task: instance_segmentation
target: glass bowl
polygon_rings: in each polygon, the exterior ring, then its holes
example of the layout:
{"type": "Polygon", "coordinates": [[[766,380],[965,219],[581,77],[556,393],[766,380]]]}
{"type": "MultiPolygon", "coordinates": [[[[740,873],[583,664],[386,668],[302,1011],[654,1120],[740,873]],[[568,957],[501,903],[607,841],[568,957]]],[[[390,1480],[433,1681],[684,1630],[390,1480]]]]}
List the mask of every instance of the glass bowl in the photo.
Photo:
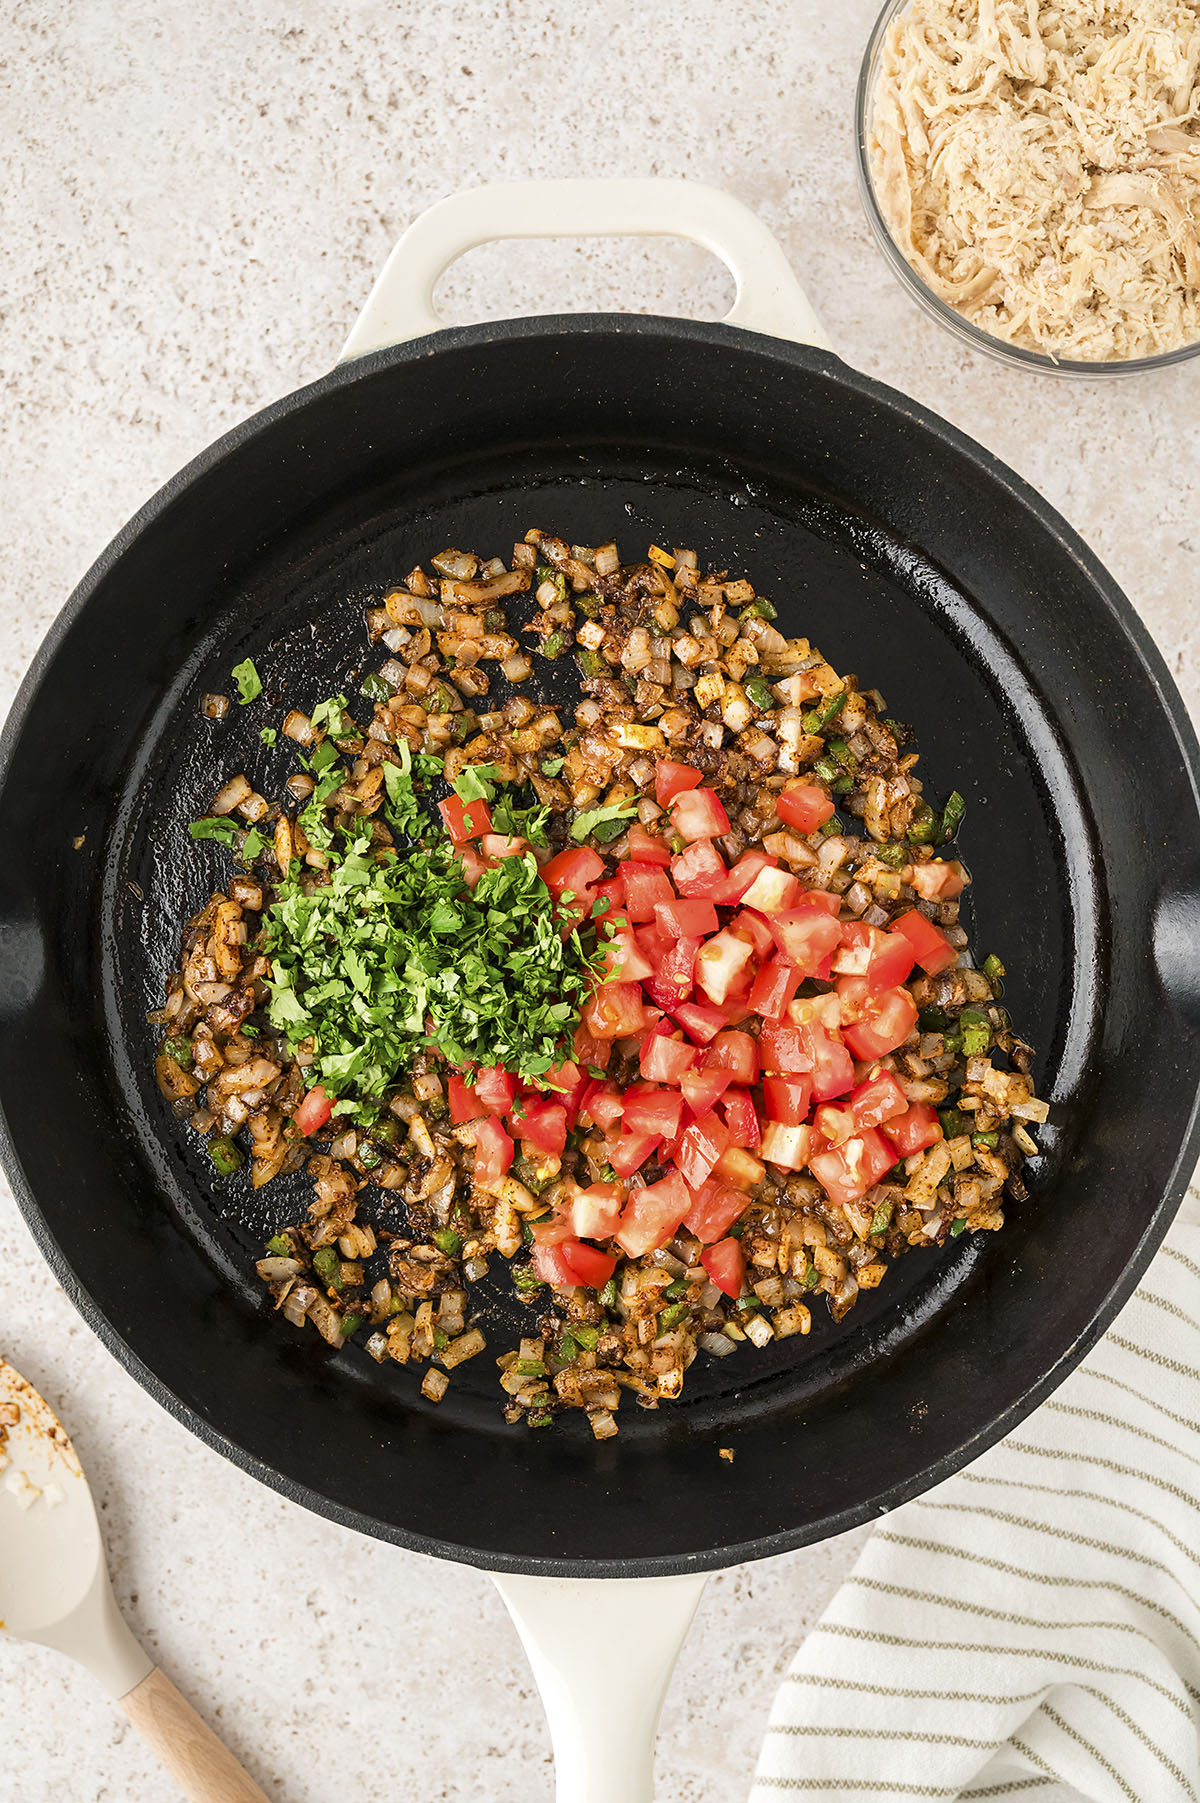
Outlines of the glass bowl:
{"type": "Polygon", "coordinates": [[[856,150],[860,189],[869,225],[894,274],[924,312],[968,345],[1003,362],[1046,374],[1092,378],[1120,376],[1168,367],[1200,354],[1200,339],[1171,351],[1141,358],[1100,361],[1060,359],[1010,343],[973,324],[935,294],[908,261],[891,235],[875,192],[868,148],[871,104],[884,37],[891,22],[910,0],[888,0],[877,20],[865,50],[858,81],[855,104],[856,150]]]}

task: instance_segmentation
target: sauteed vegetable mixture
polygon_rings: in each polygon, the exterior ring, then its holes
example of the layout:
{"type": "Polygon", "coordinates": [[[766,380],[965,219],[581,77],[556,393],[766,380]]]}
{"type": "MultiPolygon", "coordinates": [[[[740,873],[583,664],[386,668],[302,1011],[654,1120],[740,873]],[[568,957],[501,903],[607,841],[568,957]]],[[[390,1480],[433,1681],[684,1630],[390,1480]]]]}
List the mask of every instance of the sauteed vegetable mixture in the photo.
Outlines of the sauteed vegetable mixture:
{"type": "MultiPolygon", "coordinates": [[[[263,725],[262,740],[294,742],[296,768],[277,801],[234,774],[190,831],[219,845],[230,875],[188,927],[162,1010],[156,1078],[179,1118],[204,1137],[215,1172],[258,1187],[305,1166],[315,1189],[305,1220],[281,1224],[257,1266],[278,1310],[336,1347],[360,1334],[372,1359],[424,1366],[422,1392],[438,1401],[459,1364],[486,1351],[470,1286],[504,1271],[529,1314],[528,1334],[497,1357],[507,1419],[543,1428],[564,1408],[584,1409],[596,1438],[612,1436],[624,1392],[646,1408],[680,1395],[691,1362],[807,1332],[818,1298],[839,1319],[904,1250],[999,1226],[1047,1106],[1034,1096],[1029,1057],[1000,1004],[1002,964],[972,959],[957,914],[968,875],[952,851],[964,803],[925,800],[908,729],[889,716],[882,695],[838,674],[805,639],[784,639],[772,604],[727,572],[703,573],[693,551],[652,547],[641,563],[532,531],[505,562],[449,549],[365,612],[370,643],[388,654],[358,688],[263,725]],[[537,698],[539,662],[574,656],[581,682],[574,714],[537,698]]],[[[240,705],[268,706],[250,659],[235,670],[240,705]]],[[[220,721],[230,698],[206,695],[200,711],[220,721]]]]}

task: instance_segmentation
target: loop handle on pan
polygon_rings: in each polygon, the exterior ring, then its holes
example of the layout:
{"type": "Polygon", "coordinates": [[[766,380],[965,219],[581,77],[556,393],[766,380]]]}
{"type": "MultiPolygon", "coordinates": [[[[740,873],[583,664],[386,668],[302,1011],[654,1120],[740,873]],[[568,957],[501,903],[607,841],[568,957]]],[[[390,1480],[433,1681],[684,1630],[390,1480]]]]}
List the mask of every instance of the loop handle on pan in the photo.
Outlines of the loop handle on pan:
{"type": "Polygon", "coordinates": [[[546,1711],[555,1759],[556,1803],[652,1803],[654,1742],[658,1721],[672,1671],[704,1589],[705,1573],[663,1578],[571,1580],[492,1574],[525,1647],[546,1711]]]}
{"type": "Polygon", "coordinates": [[[721,257],[735,279],[736,298],[723,323],[825,349],[833,347],[776,239],[756,215],[725,191],[692,181],[660,179],[580,179],[490,184],[451,195],[419,215],[396,244],[347,339],[340,362],[446,328],[433,303],[434,285],[448,266],[468,250],[492,240],[543,237],[650,235],[684,237],[721,257]]]}

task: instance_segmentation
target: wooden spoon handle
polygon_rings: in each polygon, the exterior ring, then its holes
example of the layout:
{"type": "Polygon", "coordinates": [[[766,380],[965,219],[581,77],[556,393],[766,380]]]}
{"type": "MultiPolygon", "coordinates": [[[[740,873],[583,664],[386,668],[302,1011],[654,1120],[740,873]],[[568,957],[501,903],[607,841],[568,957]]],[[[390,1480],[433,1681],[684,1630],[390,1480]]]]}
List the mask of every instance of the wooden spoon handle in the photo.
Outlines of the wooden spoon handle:
{"type": "Polygon", "coordinates": [[[127,1717],[173,1777],[190,1803],[268,1803],[267,1798],[212,1730],[205,1723],[160,1669],[156,1668],[119,1701],[127,1717]]]}

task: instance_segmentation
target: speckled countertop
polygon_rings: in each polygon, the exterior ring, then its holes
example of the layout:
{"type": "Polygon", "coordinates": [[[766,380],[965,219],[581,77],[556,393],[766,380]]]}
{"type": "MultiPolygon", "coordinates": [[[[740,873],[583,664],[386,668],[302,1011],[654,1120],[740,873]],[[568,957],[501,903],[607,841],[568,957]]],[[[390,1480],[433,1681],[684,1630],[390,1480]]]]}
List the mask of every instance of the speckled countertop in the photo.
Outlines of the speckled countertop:
{"type": "MultiPolygon", "coordinates": [[[[852,92],[872,2],[655,0],[653,6],[565,0],[338,6],[95,0],[85,8],[16,3],[0,22],[4,119],[5,279],[0,314],[5,551],[0,680],[3,705],[67,592],[130,513],[184,461],[233,422],[328,366],[391,243],[421,206],[478,180],[587,173],[682,175],[726,185],[777,232],[845,358],[920,398],[981,440],[1041,489],[1083,533],[1133,599],[1194,708],[1200,699],[1199,365],[1126,381],[1077,384],[1021,377],[956,345],[905,299],[871,244],[856,196],[851,137],[852,92]]],[[[552,1794],[543,1715],[511,1625],[487,1577],[382,1546],[299,1511],[226,1464],[159,1411],[86,1330],[48,1274],[7,1194],[0,1195],[0,1347],[61,1407],[96,1487],[120,1600],[144,1641],[281,1803],[320,1803],[368,1787],[398,1798],[540,1803],[552,1794]]],[[[726,1803],[744,1792],[776,1676],[853,1556],[854,1536],[713,1578],[671,1688],[660,1741],[659,1788],[674,1803],[726,1803]]],[[[0,1646],[0,1796],[15,1803],[168,1803],[175,1791],[89,1679],[50,1653],[0,1646]]],[[[472,252],[443,284],[444,311],[455,321],[576,306],[715,315],[731,298],[725,273],[700,252],[666,241],[566,249],[532,244],[472,252]]]]}

